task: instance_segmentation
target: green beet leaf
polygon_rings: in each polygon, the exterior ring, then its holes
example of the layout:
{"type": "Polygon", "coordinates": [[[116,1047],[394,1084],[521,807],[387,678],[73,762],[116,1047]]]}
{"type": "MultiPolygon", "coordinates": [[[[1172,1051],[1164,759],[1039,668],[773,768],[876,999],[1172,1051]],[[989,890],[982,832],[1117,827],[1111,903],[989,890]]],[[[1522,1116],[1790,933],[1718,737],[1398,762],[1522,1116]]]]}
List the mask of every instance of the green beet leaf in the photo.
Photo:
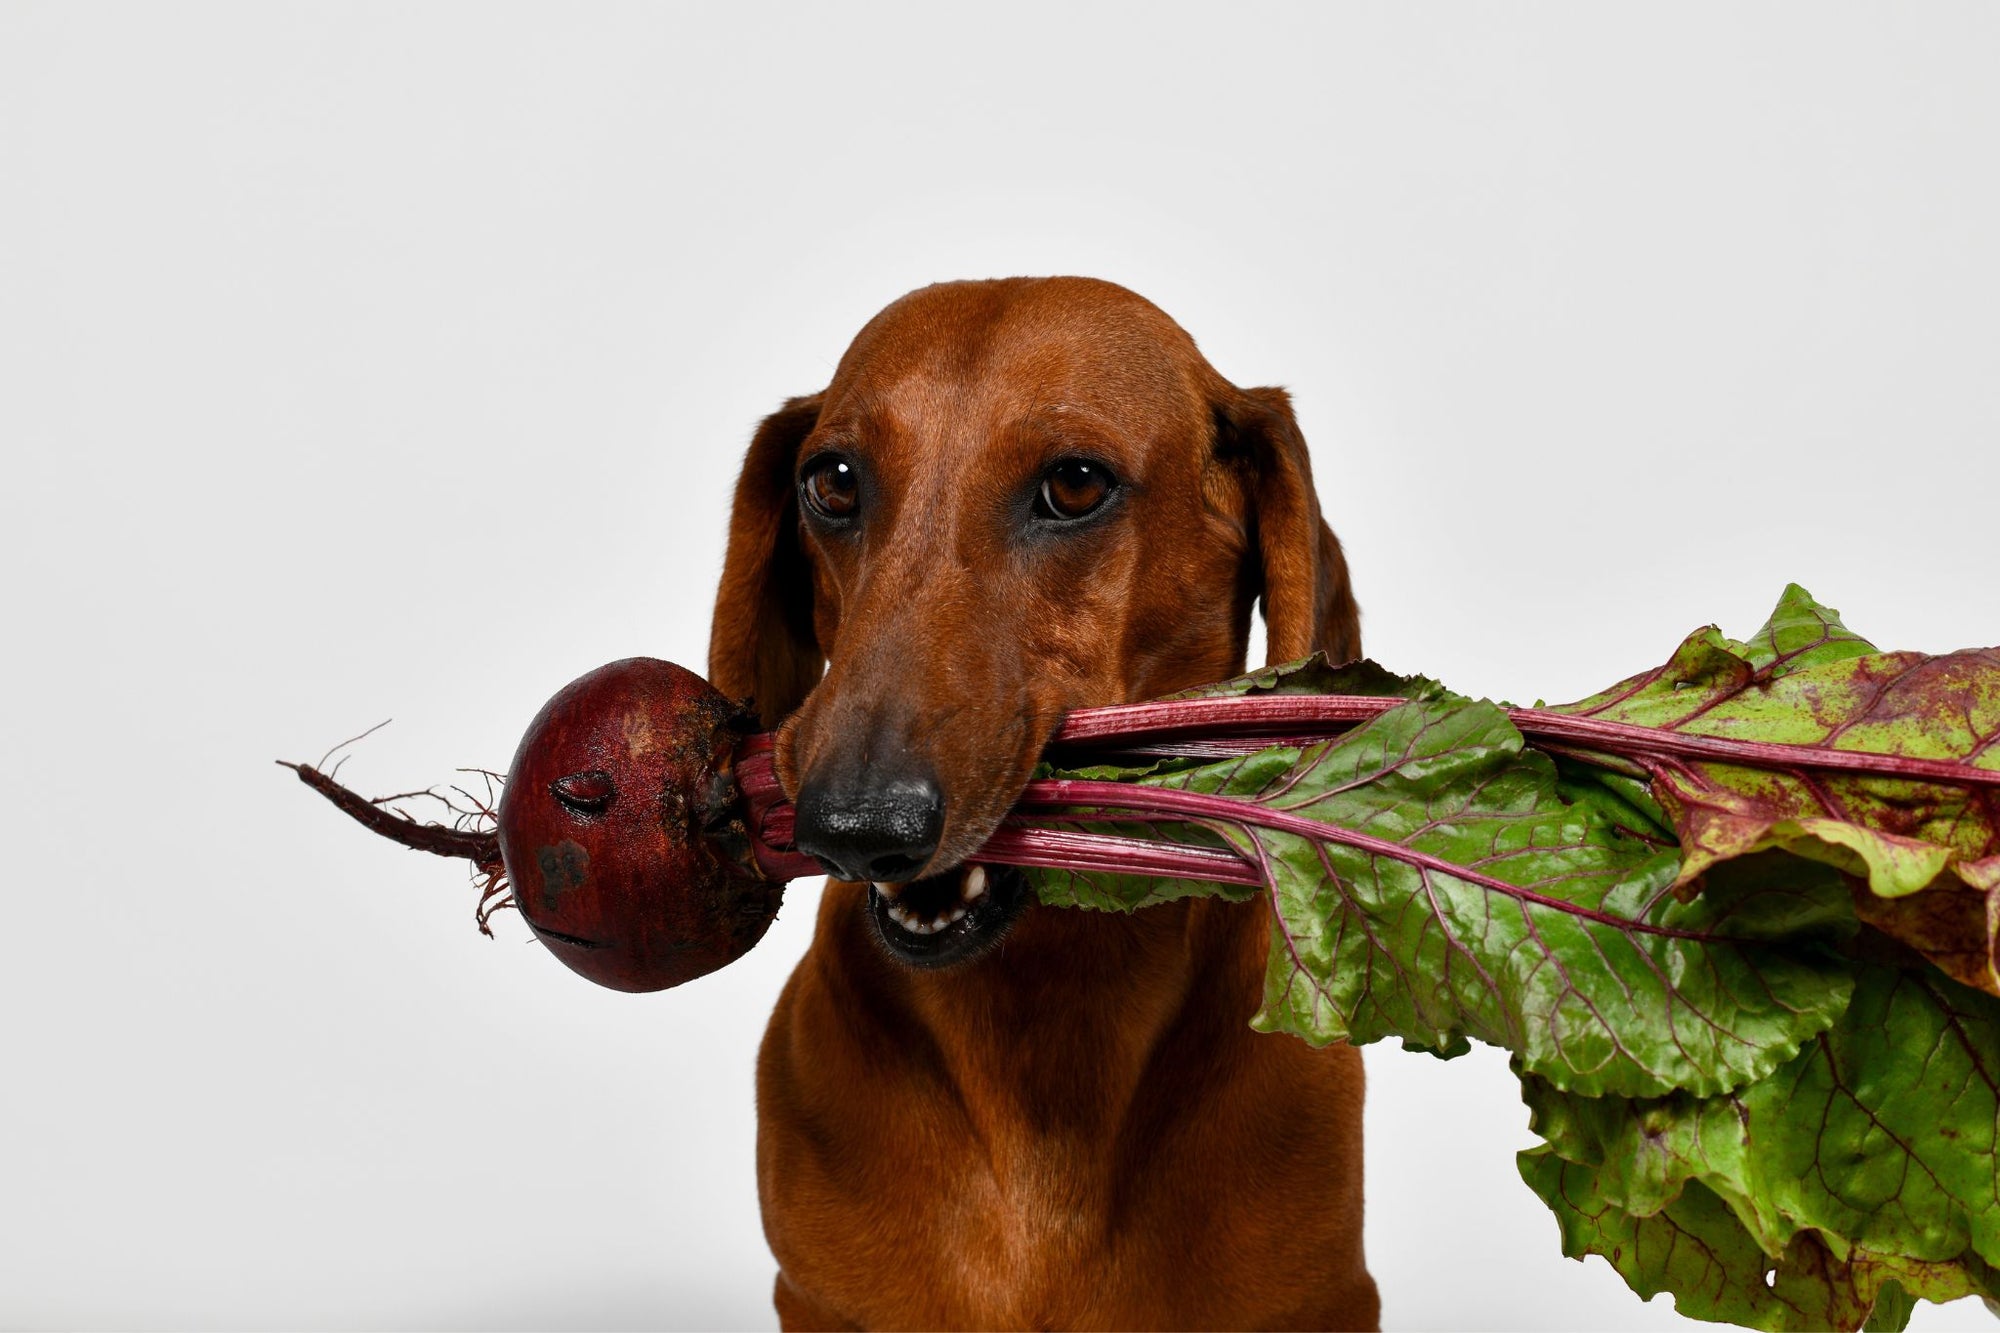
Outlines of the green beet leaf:
{"type": "Polygon", "coordinates": [[[1596,1168],[1568,1161],[1544,1147],[1520,1154],[1522,1177],[1555,1213],[1567,1256],[1603,1255],[1642,1298],[1670,1291],[1682,1316],[1768,1330],[1854,1329],[1864,1325],[1899,1329],[1908,1321],[1911,1297],[1942,1302],[1969,1295],[2000,1296],[2000,1273],[1971,1251],[1948,1260],[1928,1261],[1860,1246],[1837,1247],[1816,1232],[1800,1231],[1775,1255],[1765,1252],[1727,1203],[1699,1183],[1690,1182],[1672,1202],[1653,1214],[1635,1215],[1604,1196],[1596,1168]]]}
{"type": "MultiPolygon", "coordinates": [[[[1690,886],[1718,862],[1774,847],[1826,861],[1864,880],[1870,892],[1856,896],[1861,919],[1919,950],[1959,981],[2000,995],[2000,789],[1854,773],[1829,773],[1781,763],[1751,765],[1685,757],[1651,765],[1651,794],[1670,815],[1684,848],[1680,884],[1690,886]]],[[[1940,656],[1876,650],[1792,584],[1765,626],[1746,644],[1726,639],[1712,626],[1688,637],[1668,662],[1587,699],[1551,711],[1670,733],[1954,761],[2000,773],[2000,649],[1972,649],[1940,656]]]]}
{"type": "Polygon", "coordinates": [[[1573,1096],[1532,1075],[1523,1080],[1534,1128],[1559,1156],[1594,1169],[1597,1196],[1626,1212],[1648,1216],[1668,1207],[1694,1181],[1725,1203],[1758,1246],[1774,1256],[1806,1230],[1841,1248],[1854,1246],[1925,1262],[1953,1262],[1969,1252],[2000,1265],[2000,1001],[1958,985],[1931,969],[1856,960],[1853,1002],[1837,1022],[1771,1075],[1727,1095],[1703,1098],[1682,1093],[1654,1099],[1573,1096]]]}

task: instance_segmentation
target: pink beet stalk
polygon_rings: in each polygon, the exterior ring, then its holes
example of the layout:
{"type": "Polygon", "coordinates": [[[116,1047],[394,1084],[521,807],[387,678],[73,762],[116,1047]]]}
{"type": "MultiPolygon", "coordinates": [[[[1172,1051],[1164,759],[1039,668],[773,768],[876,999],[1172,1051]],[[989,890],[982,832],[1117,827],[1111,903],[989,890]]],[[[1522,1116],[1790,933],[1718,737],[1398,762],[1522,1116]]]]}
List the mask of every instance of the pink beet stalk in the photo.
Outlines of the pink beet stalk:
{"type": "MultiPolygon", "coordinates": [[[[1269,695],[1163,701],[1085,709],[1071,714],[1052,741],[1055,746],[1119,752],[1227,757],[1282,744],[1306,744],[1345,731],[1409,701],[1398,698],[1369,696],[1269,695]]],[[[1959,785],[2000,787],[2000,770],[1979,769],[1965,763],[1807,745],[1754,742],[1673,732],[1542,709],[1513,707],[1504,710],[1523,735],[1562,747],[1626,757],[1641,762],[1672,757],[1734,762],[1771,768],[1871,774],[1913,781],[1932,780],[1959,785]]]]}
{"type": "MultiPolygon", "coordinates": [[[[973,859],[987,863],[1259,885],[1263,873],[1240,854],[1212,846],[1135,839],[1047,825],[1049,819],[1135,820],[1269,827],[1410,861],[1423,859],[1410,849],[1260,806],[1247,800],[1117,782],[1047,780],[1030,783],[1012,812],[973,859]]],[[[1302,746],[1326,740],[1408,702],[1392,696],[1269,695],[1162,701],[1079,710],[1066,718],[1051,747],[1080,762],[1111,756],[1230,757],[1278,745],[1302,746]]],[[[1508,708],[1508,717],[1522,733],[1552,751],[1622,758],[1650,774],[1677,760],[1705,759],[1802,772],[1842,772],[2000,788],[2000,772],[1958,763],[1818,746],[1752,742],[1671,732],[1541,709],[1508,708]]],[[[776,879],[815,875],[821,867],[792,846],[792,813],[772,767],[769,736],[747,738],[739,752],[736,775],[751,808],[754,851],[760,870],[776,879]]],[[[1471,875],[1497,892],[1540,902],[1540,896],[1507,883],[1471,875]]],[[[1467,869],[1441,864],[1431,868],[1468,878],[1467,869]]]]}

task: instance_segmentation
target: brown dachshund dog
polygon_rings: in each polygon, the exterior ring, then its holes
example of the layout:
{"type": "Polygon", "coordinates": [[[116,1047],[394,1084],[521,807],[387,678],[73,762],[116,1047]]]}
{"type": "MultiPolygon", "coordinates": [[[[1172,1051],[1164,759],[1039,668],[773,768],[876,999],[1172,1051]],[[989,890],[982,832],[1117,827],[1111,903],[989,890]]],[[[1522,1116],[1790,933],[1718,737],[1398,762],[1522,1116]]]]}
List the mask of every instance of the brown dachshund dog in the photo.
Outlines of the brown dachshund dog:
{"type": "Polygon", "coordinates": [[[1185,331],[1145,299],[1102,281],[1059,278],[942,284],[902,297],[862,329],[822,393],[789,401],[756,431],[739,483],[713,626],[710,678],[779,726],[778,772],[797,805],[797,843],[830,870],[812,945],[781,996],[760,1053],[758,1175],[782,1325],[798,1328],[1372,1328],[1380,1308],[1362,1251],[1362,1067],[1357,1051],[1254,1033],[1270,924],[1267,904],[1184,901],[1128,915],[1040,908],[1019,873],[963,866],[1009,808],[1066,709],[1148,698],[1241,672],[1253,604],[1262,597],[1272,661],[1324,649],[1338,661],[1359,655],[1358,618],[1339,544],[1320,518],[1305,447],[1283,390],[1235,388],[1209,366],[1185,331]]]}

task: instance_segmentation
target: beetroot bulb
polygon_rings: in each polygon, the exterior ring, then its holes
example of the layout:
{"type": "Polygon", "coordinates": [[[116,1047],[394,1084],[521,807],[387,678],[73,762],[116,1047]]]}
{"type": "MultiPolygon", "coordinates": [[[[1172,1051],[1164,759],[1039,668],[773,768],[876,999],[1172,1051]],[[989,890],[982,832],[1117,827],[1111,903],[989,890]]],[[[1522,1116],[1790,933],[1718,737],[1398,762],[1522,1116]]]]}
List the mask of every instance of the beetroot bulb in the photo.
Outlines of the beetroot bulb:
{"type": "Polygon", "coordinates": [[[375,831],[411,847],[472,860],[493,898],[503,880],[535,936],[567,967],[601,985],[630,993],[665,989],[719,969],[757,944],[776,915],[784,884],[758,870],[741,822],[731,768],[743,728],[741,711],[700,677],[674,664],[651,658],[629,658],[592,670],[555,694],[528,725],[507,776],[492,831],[468,831],[418,823],[360,797],[310,766],[291,765],[302,779],[375,831]]]}
{"type": "Polygon", "coordinates": [[[734,792],[727,773],[741,730],[738,710],[702,678],[672,663],[632,657],[592,671],[558,692],[533,719],[514,757],[498,811],[498,841],[519,909],[544,944],[574,971],[617,990],[644,991],[676,985],[733,962],[761,939],[777,912],[783,889],[721,850],[729,836],[734,792]]]}

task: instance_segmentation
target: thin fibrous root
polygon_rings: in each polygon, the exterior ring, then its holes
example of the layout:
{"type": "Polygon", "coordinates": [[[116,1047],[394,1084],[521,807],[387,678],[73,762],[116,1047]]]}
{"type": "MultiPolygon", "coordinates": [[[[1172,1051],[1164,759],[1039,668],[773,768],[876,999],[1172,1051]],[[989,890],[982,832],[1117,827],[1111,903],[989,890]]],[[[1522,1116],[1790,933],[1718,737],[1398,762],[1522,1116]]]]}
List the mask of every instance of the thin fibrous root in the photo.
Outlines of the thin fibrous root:
{"type": "Polygon", "coordinates": [[[490,919],[495,912],[508,909],[519,910],[517,902],[503,873],[487,875],[483,871],[477,877],[480,881],[481,896],[475,912],[476,922],[481,933],[493,939],[493,932],[489,924],[490,919]]]}

